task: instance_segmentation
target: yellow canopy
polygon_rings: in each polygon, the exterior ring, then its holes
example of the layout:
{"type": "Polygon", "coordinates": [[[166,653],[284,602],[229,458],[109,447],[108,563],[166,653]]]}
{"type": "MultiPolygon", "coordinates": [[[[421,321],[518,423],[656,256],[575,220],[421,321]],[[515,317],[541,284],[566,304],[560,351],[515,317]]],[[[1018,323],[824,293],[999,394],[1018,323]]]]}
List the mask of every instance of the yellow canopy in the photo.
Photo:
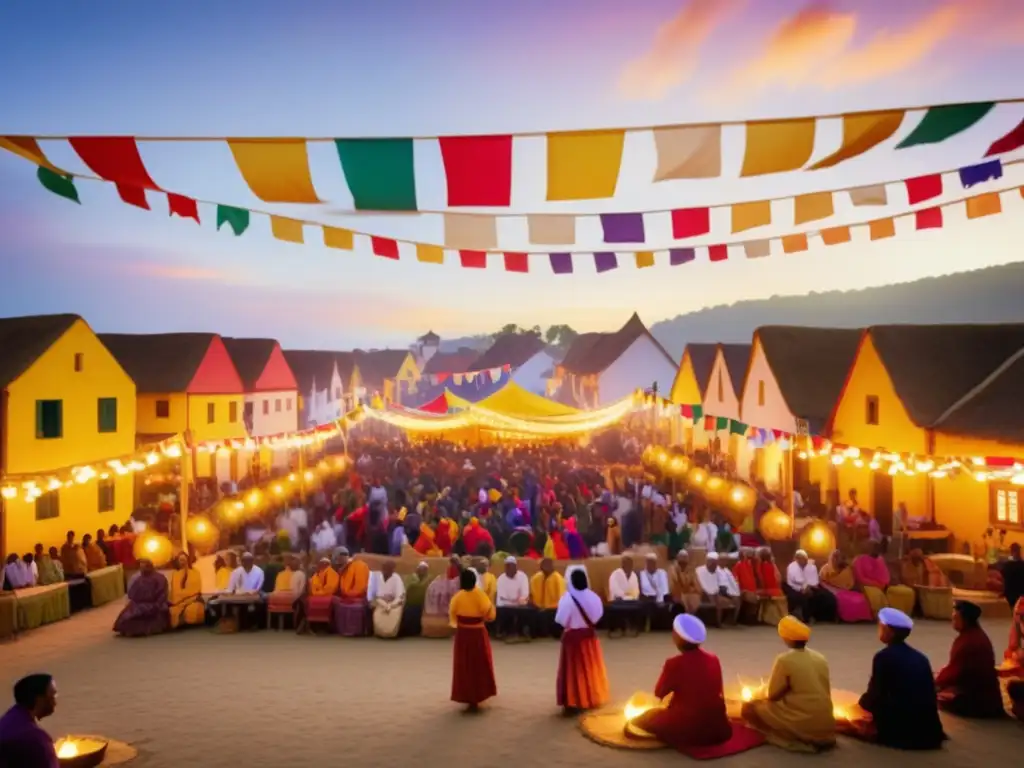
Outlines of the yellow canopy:
{"type": "Polygon", "coordinates": [[[445,393],[450,407],[454,405],[453,399],[461,401],[457,407],[469,405],[503,415],[528,418],[564,416],[579,413],[578,409],[567,406],[527,391],[513,381],[509,381],[506,385],[493,394],[474,404],[467,403],[449,393],[445,393]]]}

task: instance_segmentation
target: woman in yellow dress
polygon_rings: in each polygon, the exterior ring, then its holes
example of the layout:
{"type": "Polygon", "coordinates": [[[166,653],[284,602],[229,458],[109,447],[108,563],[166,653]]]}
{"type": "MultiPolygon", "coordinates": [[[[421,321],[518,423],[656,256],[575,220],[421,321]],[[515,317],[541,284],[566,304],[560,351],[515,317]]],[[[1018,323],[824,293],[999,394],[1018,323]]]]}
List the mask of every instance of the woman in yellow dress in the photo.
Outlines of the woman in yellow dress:
{"type": "Polygon", "coordinates": [[[770,743],[792,751],[815,752],[835,746],[836,729],[831,698],[830,678],[828,664],[822,655],[805,647],[811,635],[810,628],[789,614],[778,625],[779,635],[790,649],[775,658],[765,697],[743,704],[742,717],[747,724],[763,733],[770,743]]]}
{"type": "Polygon", "coordinates": [[[202,584],[200,572],[194,567],[186,553],[182,552],[176,558],[174,571],[170,577],[168,601],[169,602],[170,628],[174,629],[184,625],[202,625],[205,621],[205,605],[202,599],[202,584]]]}
{"type": "Polygon", "coordinates": [[[229,585],[231,576],[233,572],[238,566],[237,556],[234,552],[229,550],[225,556],[217,555],[214,562],[215,578],[215,591],[219,592],[223,592],[227,590],[229,585]]]}

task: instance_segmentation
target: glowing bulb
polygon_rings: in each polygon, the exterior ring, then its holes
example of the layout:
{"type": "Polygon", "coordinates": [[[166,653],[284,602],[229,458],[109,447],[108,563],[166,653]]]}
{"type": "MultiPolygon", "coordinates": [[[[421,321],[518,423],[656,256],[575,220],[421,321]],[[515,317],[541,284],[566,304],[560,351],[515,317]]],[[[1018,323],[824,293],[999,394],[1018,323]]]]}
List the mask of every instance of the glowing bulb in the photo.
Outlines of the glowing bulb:
{"type": "Polygon", "coordinates": [[[744,686],[741,692],[741,698],[743,702],[748,702],[752,701],[753,697],[753,692],[750,687],[744,686]]]}
{"type": "Polygon", "coordinates": [[[57,757],[60,759],[70,759],[78,756],[79,751],[75,742],[70,739],[64,739],[61,743],[57,751],[57,757]]]}
{"type": "Polygon", "coordinates": [[[236,503],[235,501],[235,508],[236,510],[240,510],[244,509],[245,504],[241,501],[237,501],[236,503]]]}
{"type": "Polygon", "coordinates": [[[277,495],[282,495],[284,490],[282,485],[278,484],[276,484],[273,488],[274,493],[277,495]]]}
{"type": "Polygon", "coordinates": [[[811,540],[814,544],[819,546],[824,544],[826,540],[826,535],[824,531],[821,527],[816,527],[811,534],[811,540]]]}
{"type": "Polygon", "coordinates": [[[259,503],[260,497],[259,492],[254,490],[248,495],[247,500],[250,506],[255,506],[259,503]]]}
{"type": "Polygon", "coordinates": [[[195,524],[195,529],[198,534],[202,534],[206,532],[207,528],[206,521],[200,520],[195,524]]]}
{"type": "Polygon", "coordinates": [[[897,464],[892,464],[888,469],[888,474],[891,476],[895,476],[899,472],[899,468],[897,464]]]}
{"type": "Polygon", "coordinates": [[[291,482],[295,482],[296,478],[296,474],[295,473],[291,473],[290,475],[289,473],[288,480],[291,482]]]}
{"type": "Polygon", "coordinates": [[[808,459],[808,455],[806,451],[801,450],[798,454],[798,458],[804,460],[808,459]]]}
{"type": "Polygon", "coordinates": [[[880,467],[880,463],[877,461],[874,461],[870,462],[869,467],[872,470],[878,470],[880,467]]]}
{"type": "Polygon", "coordinates": [[[60,488],[62,484],[59,480],[55,479],[50,479],[48,486],[48,490],[54,490],[60,488]]]}
{"type": "Polygon", "coordinates": [[[979,482],[985,482],[987,475],[983,472],[976,472],[974,475],[974,479],[979,482]]]}
{"type": "Polygon", "coordinates": [[[303,477],[305,481],[312,481],[314,478],[314,473],[308,470],[304,473],[303,477]]]}
{"type": "Polygon", "coordinates": [[[146,551],[150,553],[155,553],[159,548],[159,542],[155,538],[151,538],[146,541],[145,546],[146,551]]]}
{"type": "Polygon", "coordinates": [[[970,460],[974,466],[984,466],[985,462],[982,458],[978,457],[974,457],[970,460]]]}
{"type": "Polygon", "coordinates": [[[17,488],[10,486],[6,486],[0,491],[0,495],[5,499],[14,499],[17,495],[17,488]]]}
{"type": "Polygon", "coordinates": [[[846,457],[842,454],[836,454],[831,457],[831,463],[836,466],[840,465],[844,463],[846,457]]]}
{"type": "Polygon", "coordinates": [[[146,463],[151,466],[156,464],[159,462],[160,458],[158,454],[154,452],[152,452],[146,455],[146,463]]]}
{"type": "Polygon", "coordinates": [[[1010,482],[1015,485],[1024,485],[1024,473],[1018,473],[1011,478],[1010,482]]]}
{"type": "Polygon", "coordinates": [[[858,468],[862,468],[864,465],[864,461],[858,458],[853,461],[854,466],[858,468]]]}

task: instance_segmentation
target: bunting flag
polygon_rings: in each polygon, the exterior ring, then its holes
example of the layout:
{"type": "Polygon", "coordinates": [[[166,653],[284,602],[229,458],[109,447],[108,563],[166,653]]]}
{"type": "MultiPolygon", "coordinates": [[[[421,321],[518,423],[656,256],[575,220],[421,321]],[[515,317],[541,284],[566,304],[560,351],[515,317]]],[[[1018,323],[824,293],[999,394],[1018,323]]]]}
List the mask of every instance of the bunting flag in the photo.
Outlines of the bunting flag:
{"type": "Polygon", "coordinates": [[[286,217],[273,215],[270,217],[272,234],[277,239],[286,242],[300,244],[304,243],[304,229],[302,221],[286,217]]]}
{"type": "Polygon", "coordinates": [[[961,184],[964,189],[968,189],[977,184],[1000,179],[1003,175],[1003,171],[1002,162],[997,159],[979,164],[962,168],[958,171],[961,184]]]}
{"type": "Polygon", "coordinates": [[[901,149],[922,145],[939,143],[970,128],[988,114],[995,105],[995,101],[934,106],[928,109],[921,121],[910,134],[899,143],[896,148],[901,149]]]}
{"type": "Polygon", "coordinates": [[[61,176],[69,176],[67,172],[53,165],[40,147],[36,138],[27,136],[0,136],[0,147],[18,156],[61,176]]]}
{"type": "Polygon", "coordinates": [[[56,172],[47,166],[41,165],[37,169],[37,177],[44,188],[57,195],[64,198],[80,204],[80,198],[72,176],[56,172]]]}
{"type": "Polygon", "coordinates": [[[833,167],[841,162],[863,154],[893,136],[902,124],[905,114],[903,110],[881,112],[868,112],[843,116],[843,137],[841,147],[829,156],[811,166],[808,170],[816,170],[833,167]]]}
{"type": "Polygon", "coordinates": [[[550,253],[549,260],[553,274],[569,274],[573,273],[573,263],[571,254],[567,253],[550,253]]]}
{"type": "Polygon", "coordinates": [[[915,225],[917,230],[923,230],[943,227],[943,216],[941,207],[932,207],[915,212],[915,225]]]}
{"type": "Polygon", "coordinates": [[[417,200],[414,167],[414,149],[412,139],[390,138],[386,139],[337,139],[335,143],[347,184],[353,197],[356,210],[402,211],[417,211],[417,200]]]}
{"type": "Polygon", "coordinates": [[[598,199],[611,197],[615,194],[624,146],[625,131],[594,131],[553,133],[547,135],[547,197],[548,201],[598,199]]]}
{"type": "Polygon", "coordinates": [[[354,249],[354,234],[351,230],[347,229],[329,226],[323,226],[323,239],[325,247],[336,249],[350,251],[354,249]]]}
{"type": "Polygon", "coordinates": [[[807,233],[799,233],[782,237],[781,240],[784,253],[789,254],[807,251],[809,247],[807,233]]]}
{"type": "Polygon", "coordinates": [[[192,219],[197,223],[200,223],[197,200],[183,195],[172,193],[167,194],[169,210],[169,215],[192,219]]]}
{"type": "Polygon", "coordinates": [[[504,267],[507,272],[522,273],[528,273],[529,269],[528,253],[518,252],[504,252],[504,267]]]}
{"type": "Polygon", "coordinates": [[[987,216],[998,214],[1002,212],[1002,205],[1000,193],[993,192],[970,198],[966,201],[966,214],[968,219],[975,219],[987,216]]]}
{"type": "Polygon", "coordinates": [[[831,217],[835,213],[832,193],[826,192],[800,195],[794,199],[794,223],[798,225],[831,217]]]}
{"type": "Polygon", "coordinates": [[[888,204],[888,198],[885,184],[878,184],[849,189],[849,194],[851,202],[854,206],[860,207],[867,206],[884,206],[888,204]]]}
{"type": "Polygon", "coordinates": [[[771,224],[771,202],[766,200],[735,204],[731,206],[731,215],[732,221],[731,230],[733,234],[771,224]]]}
{"type": "Polygon", "coordinates": [[[737,420],[729,419],[728,428],[729,433],[734,435],[745,436],[747,435],[748,425],[737,420]]]}
{"type": "Polygon", "coordinates": [[[816,119],[747,122],[746,148],[741,173],[743,177],[763,175],[796,170],[804,166],[809,160],[813,152],[816,127],[816,119]]]}
{"type": "Polygon", "coordinates": [[[680,266],[694,261],[696,257],[694,248],[674,248],[669,250],[669,257],[670,266],[680,266]]]}
{"type": "Polygon", "coordinates": [[[445,137],[438,139],[446,176],[449,207],[473,206],[506,207],[511,206],[513,136],[509,135],[490,136],[445,137]]]}
{"type": "Polygon", "coordinates": [[[600,215],[600,219],[605,243],[618,244],[641,244],[645,242],[644,218],[642,213],[609,213],[600,215]]]}
{"type": "Polygon", "coordinates": [[[85,164],[100,178],[117,184],[151,190],[160,189],[151,178],[144,165],[135,138],[120,136],[110,137],[73,137],[68,139],[69,143],[85,164]]]}
{"type": "Polygon", "coordinates": [[[399,260],[399,249],[397,241],[390,238],[375,236],[371,236],[371,246],[373,254],[380,257],[396,260],[399,260]]]}
{"type": "Polygon", "coordinates": [[[487,265],[487,253],[484,251],[470,250],[459,250],[459,254],[461,266],[465,268],[484,269],[487,265]]]}
{"type": "Polygon", "coordinates": [[[444,264],[444,249],[439,246],[420,243],[416,245],[416,257],[418,261],[431,264],[444,264]]]}
{"type": "Polygon", "coordinates": [[[941,196],[943,189],[943,183],[941,174],[933,174],[926,176],[918,177],[906,180],[905,185],[907,190],[908,200],[909,204],[913,205],[941,196]]]}
{"type": "Polygon", "coordinates": [[[311,204],[320,202],[310,174],[306,141],[302,139],[234,139],[229,138],[227,142],[240,173],[254,195],[262,201],[270,203],[306,203],[311,204]]]}
{"type": "Polygon", "coordinates": [[[721,175],[721,125],[706,125],[704,126],[686,126],[659,128],[653,130],[657,159],[657,165],[654,176],[653,182],[677,179],[694,179],[715,178],[721,175]]]}
{"type": "Polygon", "coordinates": [[[602,273],[616,269],[618,266],[617,254],[613,252],[594,252],[594,258],[595,268],[597,273],[602,273]]]}
{"type": "Polygon", "coordinates": [[[744,248],[746,259],[752,259],[768,257],[770,254],[770,239],[762,239],[758,240],[748,241],[744,243],[744,248]]]}
{"type": "Polygon", "coordinates": [[[115,187],[122,201],[129,205],[145,210],[150,210],[150,208],[146,194],[146,190],[142,187],[138,187],[117,183],[115,187]]]}
{"type": "Polygon", "coordinates": [[[478,250],[497,250],[498,246],[497,223],[493,216],[466,214],[444,214],[444,222],[445,242],[446,246],[455,250],[465,249],[478,250]]]}
{"type": "Polygon", "coordinates": [[[841,226],[824,229],[820,233],[823,243],[827,246],[839,245],[851,241],[852,237],[850,228],[846,226],[841,226]]]}
{"type": "Polygon", "coordinates": [[[531,215],[527,217],[529,243],[537,245],[573,245],[576,241],[576,217],[571,215],[531,215]]]}
{"type": "Polygon", "coordinates": [[[1011,152],[1024,146],[1024,118],[1020,123],[1007,134],[993,142],[985,154],[986,157],[1011,152]]]}
{"type": "Polygon", "coordinates": [[[654,253],[650,251],[641,251],[635,253],[635,261],[637,269],[649,268],[654,266],[655,262],[654,253]]]}
{"type": "Polygon", "coordinates": [[[708,250],[709,260],[712,262],[716,262],[723,261],[728,259],[728,244],[709,245],[708,250]]]}
{"type": "Polygon", "coordinates": [[[895,230],[895,220],[891,218],[876,219],[868,223],[870,240],[874,241],[894,237],[896,233],[895,230]]]}
{"type": "Polygon", "coordinates": [[[691,208],[689,209],[679,209],[671,211],[672,234],[674,239],[682,239],[709,234],[711,230],[710,208],[691,208]]]}
{"type": "Polygon", "coordinates": [[[248,229],[250,222],[250,210],[219,204],[217,206],[216,227],[218,231],[224,223],[229,225],[236,236],[240,236],[248,229]]]}

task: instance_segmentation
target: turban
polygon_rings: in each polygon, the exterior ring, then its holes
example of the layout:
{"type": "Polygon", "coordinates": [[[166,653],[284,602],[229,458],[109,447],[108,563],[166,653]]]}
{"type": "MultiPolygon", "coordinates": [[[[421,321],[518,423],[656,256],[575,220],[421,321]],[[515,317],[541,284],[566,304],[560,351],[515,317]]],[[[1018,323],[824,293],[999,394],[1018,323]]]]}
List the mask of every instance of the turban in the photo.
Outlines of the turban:
{"type": "Polygon", "coordinates": [[[705,561],[719,561],[719,554],[713,551],[707,553],[705,557],[705,561]]]}
{"type": "Polygon", "coordinates": [[[656,553],[652,552],[649,552],[646,556],[646,560],[649,561],[657,561],[657,557],[656,553]]]}
{"type": "Polygon", "coordinates": [[[807,642],[811,635],[811,629],[805,624],[791,615],[786,615],[780,622],[778,626],[778,633],[783,640],[790,642],[807,642]]]}
{"type": "Polygon", "coordinates": [[[968,622],[975,623],[981,618],[982,612],[979,606],[972,602],[964,600],[957,600],[954,606],[956,611],[968,622]]]}
{"type": "Polygon", "coordinates": [[[913,621],[908,615],[901,611],[890,607],[886,607],[881,609],[878,614],[878,622],[884,625],[896,629],[911,630],[913,627],[913,621]]]}
{"type": "Polygon", "coordinates": [[[692,615],[683,613],[677,616],[673,623],[673,631],[685,641],[690,643],[699,645],[705,641],[707,636],[706,627],[700,619],[692,615]]]}
{"type": "Polygon", "coordinates": [[[511,556],[506,557],[504,561],[505,565],[511,564],[516,565],[517,561],[515,557],[510,555],[511,556]]]}
{"type": "Polygon", "coordinates": [[[807,558],[808,556],[806,551],[802,549],[799,549],[795,552],[794,557],[801,557],[807,558]]]}

